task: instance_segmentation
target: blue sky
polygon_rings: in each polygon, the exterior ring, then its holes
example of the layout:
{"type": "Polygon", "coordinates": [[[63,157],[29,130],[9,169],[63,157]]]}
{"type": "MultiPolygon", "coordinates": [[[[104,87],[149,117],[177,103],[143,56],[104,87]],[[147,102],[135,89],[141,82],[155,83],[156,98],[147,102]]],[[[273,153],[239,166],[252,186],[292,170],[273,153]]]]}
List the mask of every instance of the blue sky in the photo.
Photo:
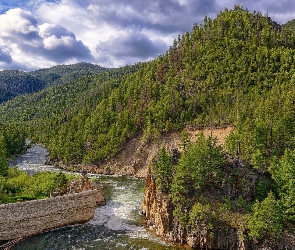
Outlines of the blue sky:
{"type": "Polygon", "coordinates": [[[69,64],[81,62],[90,62],[106,67],[118,67],[156,58],[158,54],[163,54],[178,36],[186,31],[190,31],[195,23],[201,24],[206,14],[213,18],[225,8],[233,8],[234,4],[241,4],[250,11],[256,10],[268,15],[280,24],[284,23],[295,18],[295,4],[293,0],[156,0],[150,1],[140,0],[29,0],[25,1],[17,0],[0,0],[0,70],[7,69],[18,69],[28,71],[49,67],[59,64],[69,64]]]}

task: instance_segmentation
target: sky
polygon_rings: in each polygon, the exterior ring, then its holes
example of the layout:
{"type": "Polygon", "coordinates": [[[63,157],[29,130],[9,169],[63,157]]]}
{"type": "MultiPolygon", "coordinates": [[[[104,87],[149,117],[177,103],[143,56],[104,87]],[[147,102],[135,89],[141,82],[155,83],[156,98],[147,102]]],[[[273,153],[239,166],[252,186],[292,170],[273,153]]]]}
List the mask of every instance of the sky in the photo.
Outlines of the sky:
{"type": "Polygon", "coordinates": [[[61,64],[72,64],[80,62],[87,62],[97,64],[103,67],[119,67],[140,62],[151,60],[166,52],[178,35],[191,30],[194,24],[201,24],[206,14],[214,19],[218,13],[226,8],[232,9],[236,3],[251,11],[259,11],[268,16],[280,24],[282,24],[295,18],[295,0],[26,0],[0,0],[0,70],[9,69],[17,69],[25,71],[31,71],[41,68],[46,68],[61,64]]]}

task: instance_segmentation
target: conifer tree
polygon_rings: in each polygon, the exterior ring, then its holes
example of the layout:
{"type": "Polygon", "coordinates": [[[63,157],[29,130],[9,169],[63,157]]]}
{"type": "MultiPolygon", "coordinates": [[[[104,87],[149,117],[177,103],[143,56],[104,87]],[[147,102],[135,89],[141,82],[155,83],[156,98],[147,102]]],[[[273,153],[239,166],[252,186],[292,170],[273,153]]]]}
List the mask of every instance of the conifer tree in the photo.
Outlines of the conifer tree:
{"type": "Polygon", "coordinates": [[[0,176],[5,176],[7,175],[8,167],[7,154],[5,141],[4,137],[2,133],[0,133],[0,176]]]}

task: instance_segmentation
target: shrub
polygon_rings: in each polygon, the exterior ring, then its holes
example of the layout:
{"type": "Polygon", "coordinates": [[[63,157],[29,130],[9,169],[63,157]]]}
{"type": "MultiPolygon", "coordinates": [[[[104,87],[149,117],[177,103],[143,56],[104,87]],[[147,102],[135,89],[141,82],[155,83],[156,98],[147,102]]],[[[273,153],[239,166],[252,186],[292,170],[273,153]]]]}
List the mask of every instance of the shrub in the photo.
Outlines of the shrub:
{"type": "Polygon", "coordinates": [[[270,192],[266,198],[262,202],[256,201],[253,207],[253,211],[249,218],[248,223],[248,227],[250,231],[250,236],[258,240],[264,238],[264,239],[271,238],[276,238],[280,237],[282,231],[283,225],[283,213],[282,206],[280,201],[276,200],[272,192],[270,192]]]}

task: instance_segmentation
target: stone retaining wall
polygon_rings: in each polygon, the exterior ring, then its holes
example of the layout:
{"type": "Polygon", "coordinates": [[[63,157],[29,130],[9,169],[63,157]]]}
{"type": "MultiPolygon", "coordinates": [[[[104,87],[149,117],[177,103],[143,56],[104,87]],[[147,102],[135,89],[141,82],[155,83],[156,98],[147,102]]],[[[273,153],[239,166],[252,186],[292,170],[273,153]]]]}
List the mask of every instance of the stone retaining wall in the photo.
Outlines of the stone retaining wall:
{"type": "Polygon", "coordinates": [[[97,197],[101,195],[101,191],[97,190],[88,190],[83,192],[54,197],[46,199],[0,205],[0,241],[4,241],[32,235],[36,234],[56,228],[86,222],[93,218],[96,207],[97,197]]]}

